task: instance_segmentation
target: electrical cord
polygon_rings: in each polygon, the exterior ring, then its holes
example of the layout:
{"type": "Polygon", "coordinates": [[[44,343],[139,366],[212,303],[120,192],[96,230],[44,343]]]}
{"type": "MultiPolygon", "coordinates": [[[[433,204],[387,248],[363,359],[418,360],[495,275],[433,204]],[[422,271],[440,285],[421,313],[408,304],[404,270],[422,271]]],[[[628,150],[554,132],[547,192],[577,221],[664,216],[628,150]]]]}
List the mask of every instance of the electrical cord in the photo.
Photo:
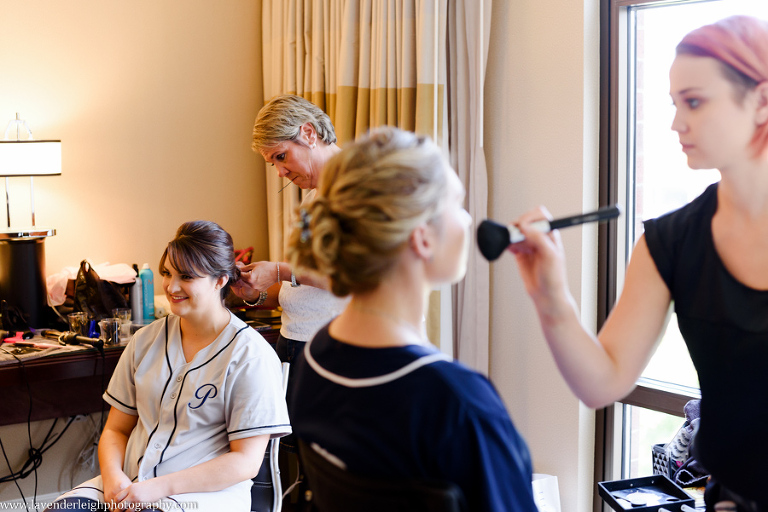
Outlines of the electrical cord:
{"type": "Polygon", "coordinates": [[[28,453],[29,457],[20,470],[13,472],[9,475],[0,478],[0,483],[6,483],[13,480],[26,478],[42,464],[42,455],[56,444],[74,421],[75,415],[69,418],[62,431],[48,444],[47,444],[59,419],[54,420],[49,430],[39,448],[35,448],[31,446],[28,453]]]}
{"type": "Polygon", "coordinates": [[[63,315],[59,312],[56,306],[50,306],[51,308],[58,317],[68,325],[68,319],[63,315]]]}
{"type": "MultiPolygon", "coordinates": [[[[9,460],[4,446],[0,438],[0,449],[1,449],[9,471],[13,471],[9,460]]],[[[16,479],[13,479],[14,482],[20,494],[25,505],[25,509],[29,512],[29,509],[27,504],[26,499],[16,479]]]]}
{"type": "MultiPolygon", "coordinates": [[[[27,389],[29,403],[27,419],[27,433],[29,444],[28,457],[20,470],[14,471],[6,452],[2,439],[0,437],[0,447],[10,474],[0,478],[0,484],[13,481],[24,503],[25,509],[29,512],[27,500],[17,480],[26,478],[34,473],[35,477],[34,481],[33,508],[37,510],[38,473],[37,468],[41,466],[43,461],[43,454],[58,442],[74,421],[75,416],[71,416],[61,432],[48,444],[59,418],[55,418],[38,449],[33,446],[31,431],[31,422],[33,402],[31,388],[23,360],[4,346],[0,346],[0,350],[14,357],[18,362],[21,368],[22,378],[27,389]]],[[[101,391],[105,391],[106,354],[102,343],[88,343],[100,353],[102,362],[101,391]]],[[[99,433],[103,428],[105,421],[105,405],[102,400],[99,433]]]]}
{"type": "Polygon", "coordinates": [[[29,443],[28,458],[19,471],[14,471],[11,465],[1,438],[0,439],[0,447],[10,474],[0,478],[0,483],[5,483],[13,481],[17,488],[28,512],[29,510],[25,496],[17,480],[26,478],[34,472],[35,478],[34,483],[33,506],[37,510],[37,499],[38,479],[37,468],[42,464],[43,454],[56,444],[74,421],[75,417],[71,416],[62,431],[48,444],[59,418],[55,419],[39,447],[35,448],[32,441],[31,428],[32,407],[33,403],[31,389],[23,360],[5,347],[0,346],[4,352],[9,354],[19,362],[23,380],[28,392],[29,405],[27,419],[27,434],[29,443]]]}
{"type": "MultiPolygon", "coordinates": [[[[26,374],[26,369],[22,360],[15,354],[10,351],[5,347],[0,347],[5,352],[11,355],[19,362],[22,372],[23,380],[27,388],[29,400],[28,425],[30,424],[32,408],[32,400],[31,389],[26,374]]],[[[25,505],[25,509],[29,512],[29,510],[25,496],[16,478],[13,478],[14,483],[18,490],[25,505]]],[[[0,440],[0,447],[2,450],[8,468],[12,475],[14,473],[1,439],[0,440]]],[[[30,448],[31,446],[31,436],[28,429],[28,436],[30,436],[30,448]]],[[[36,501],[35,497],[32,501],[36,501]]]]}

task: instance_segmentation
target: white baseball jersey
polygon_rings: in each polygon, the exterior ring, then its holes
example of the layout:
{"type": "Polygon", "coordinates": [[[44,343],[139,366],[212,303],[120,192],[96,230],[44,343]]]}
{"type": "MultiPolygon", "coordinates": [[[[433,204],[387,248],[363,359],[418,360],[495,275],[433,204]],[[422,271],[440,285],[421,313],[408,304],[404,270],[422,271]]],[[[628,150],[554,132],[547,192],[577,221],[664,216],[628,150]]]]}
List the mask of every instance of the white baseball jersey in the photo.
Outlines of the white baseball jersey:
{"type": "MultiPolygon", "coordinates": [[[[125,348],[104,396],[105,401],[124,413],[138,416],[138,421],[128,440],[123,471],[135,482],[175,472],[210,460],[229,451],[229,441],[267,434],[274,438],[289,434],[291,430],[282,385],[281,367],[277,355],[260,334],[233,315],[228,325],[214,342],[200,351],[188,363],[182,350],[179,317],[171,315],[139,330],[125,348]]],[[[249,511],[251,480],[220,491],[172,496],[171,508],[180,509],[175,503],[195,502],[197,511],[249,511]]],[[[101,491],[101,478],[97,478],[83,484],[64,496],[80,495],[102,500],[104,494],[82,493],[88,489],[101,491]]]]}

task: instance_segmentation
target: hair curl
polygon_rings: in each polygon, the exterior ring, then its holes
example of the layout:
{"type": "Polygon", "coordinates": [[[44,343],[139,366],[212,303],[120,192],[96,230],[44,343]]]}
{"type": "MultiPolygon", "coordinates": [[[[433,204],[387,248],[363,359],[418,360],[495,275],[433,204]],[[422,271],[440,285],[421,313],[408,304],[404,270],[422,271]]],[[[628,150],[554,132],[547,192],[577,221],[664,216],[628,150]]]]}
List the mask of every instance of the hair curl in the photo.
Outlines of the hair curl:
{"type": "Polygon", "coordinates": [[[255,152],[271,148],[285,141],[296,140],[299,136],[301,126],[306,123],[311,123],[320,139],[327,144],[334,144],[337,140],[334,128],[328,115],[321,109],[310,101],[300,96],[289,94],[282,94],[274,97],[265,105],[261,108],[256,118],[253,131],[253,142],[252,147],[255,152]]]}
{"type": "Polygon", "coordinates": [[[303,219],[292,232],[289,241],[288,258],[292,265],[330,277],[332,292],[339,297],[374,290],[396,263],[396,258],[408,243],[412,231],[422,223],[433,221],[441,210],[447,197],[449,164],[440,149],[429,139],[391,127],[382,127],[346,146],[327,162],[320,179],[317,197],[309,204],[304,206],[303,219]]]}
{"type": "Polygon", "coordinates": [[[166,261],[178,272],[194,277],[210,277],[217,279],[224,276],[228,277],[228,281],[221,290],[221,296],[222,300],[226,297],[232,284],[240,279],[240,269],[236,266],[232,236],[215,222],[198,220],[184,223],[178,228],[175,238],[169,242],[160,260],[159,267],[161,275],[165,270],[166,261]]]}

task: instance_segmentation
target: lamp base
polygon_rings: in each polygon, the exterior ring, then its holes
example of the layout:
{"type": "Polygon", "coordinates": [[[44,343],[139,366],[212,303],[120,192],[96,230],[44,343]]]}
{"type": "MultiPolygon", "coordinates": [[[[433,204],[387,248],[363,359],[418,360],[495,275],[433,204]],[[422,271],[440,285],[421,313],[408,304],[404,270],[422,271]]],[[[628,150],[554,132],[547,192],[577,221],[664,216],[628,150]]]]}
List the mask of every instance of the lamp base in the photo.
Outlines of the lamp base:
{"type": "Polygon", "coordinates": [[[5,300],[8,304],[17,308],[24,314],[24,318],[30,327],[45,327],[44,321],[47,304],[47,291],[44,271],[45,261],[44,242],[45,236],[31,238],[17,237],[4,237],[0,234],[0,299],[5,300]]]}

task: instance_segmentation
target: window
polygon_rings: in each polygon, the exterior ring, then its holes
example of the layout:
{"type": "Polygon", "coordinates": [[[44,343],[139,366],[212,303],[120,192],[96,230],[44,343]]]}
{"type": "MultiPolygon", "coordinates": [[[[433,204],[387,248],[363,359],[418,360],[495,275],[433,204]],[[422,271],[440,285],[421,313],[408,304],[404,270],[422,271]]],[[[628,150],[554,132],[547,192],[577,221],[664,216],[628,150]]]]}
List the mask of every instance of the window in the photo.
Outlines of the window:
{"type": "MultiPolygon", "coordinates": [[[[633,246],[643,233],[642,222],[682,206],[697,196],[711,183],[719,180],[718,170],[690,171],[671,125],[675,110],[670,101],[668,74],[676,45],[686,33],[695,28],[734,14],[747,14],[768,20],[768,3],[763,0],[603,0],[602,48],[603,97],[609,98],[601,105],[603,130],[601,141],[601,199],[603,204],[617,203],[624,206],[625,214],[615,232],[606,232],[601,234],[601,253],[608,253],[607,261],[600,263],[605,290],[601,316],[605,317],[621,287],[624,270],[633,246]]],[[[683,406],[687,400],[698,396],[698,380],[673,314],[657,351],[643,374],[637,388],[625,401],[604,412],[597,430],[605,434],[597,443],[604,448],[595,478],[603,480],[651,475],[652,444],[669,442],[682,424],[683,406]]]]}

